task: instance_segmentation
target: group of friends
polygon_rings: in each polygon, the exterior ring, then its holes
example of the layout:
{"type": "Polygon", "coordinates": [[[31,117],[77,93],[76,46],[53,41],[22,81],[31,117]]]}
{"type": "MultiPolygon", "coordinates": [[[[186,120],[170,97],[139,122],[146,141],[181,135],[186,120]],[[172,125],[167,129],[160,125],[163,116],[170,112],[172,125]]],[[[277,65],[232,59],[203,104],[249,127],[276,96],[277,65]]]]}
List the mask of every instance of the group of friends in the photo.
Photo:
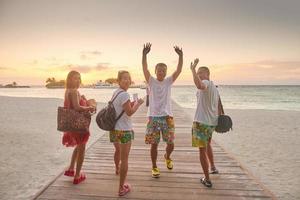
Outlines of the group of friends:
{"type": "MultiPolygon", "coordinates": [[[[151,171],[152,177],[157,178],[161,175],[157,164],[158,146],[161,139],[166,143],[166,150],[164,156],[165,162],[167,169],[172,170],[174,165],[171,156],[174,149],[175,133],[175,127],[171,103],[171,87],[181,73],[183,65],[183,50],[177,46],[174,46],[174,50],[179,56],[177,68],[171,75],[167,77],[167,65],[163,63],[158,63],[155,67],[155,77],[149,72],[147,61],[147,56],[151,49],[151,43],[145,43],[142,54],[142,63],[144,76],[148,86],[149,92],[148,121],[146,126],[145,139],[145,143],[151,145],[150,151],[151,153],[152,169],[151,171]]],[[[210,69],[204,66],[200,67],[196,70],[199,59],[195,59],[190,65],[194,83],[197,88],[197,106],[195,115],[192,126],[192,146],[199,148],[199,152],[200,162],[205,176],[199,180],[205,187],[212,187],[212,183],[210,179],[210,174],[215,174],[219,173],[215,166],[213,152],[211,144],[212,134],[218,122],[218,116],[221,115],[219,92],[214,84],[210,79],[210,69]]],[[[134,138],[133,126],[131,120],[131,116],[137,111],[144,101],[141,99],[131,102],[129,93],[127,91],[131,83],[131,77],[129,71],[119,71],[117,78],[119,88],[114,91],[112,98],[116,97],[113,103],[117,116],[124,112],[116,123],[114,130],[109,132],[110,142],[113,143],[115,150],[114,154],[115,174],[120,176],[118,196],[123,196],[130,192],[132,188],[130,184],[126,182],[128,167],[128,159],[132,142],[134,138]]],[[[70,164],[64,175],[74,177],[73,183],[78,184],[86,179],[86,175],[81,170],[85,154],[85,147],[91,133],[65,132],[62,141],[63,145],[74,148],[70,164]]],[[[96,109],[95,105],[90,105],[85,96],[80,94],[78,90],[81,83],[81,77],[79,72],[75,71],[70,71],[66,80],[66,85],[64,106],[79,111],[87,111],[94,112],[96,109]]]]}

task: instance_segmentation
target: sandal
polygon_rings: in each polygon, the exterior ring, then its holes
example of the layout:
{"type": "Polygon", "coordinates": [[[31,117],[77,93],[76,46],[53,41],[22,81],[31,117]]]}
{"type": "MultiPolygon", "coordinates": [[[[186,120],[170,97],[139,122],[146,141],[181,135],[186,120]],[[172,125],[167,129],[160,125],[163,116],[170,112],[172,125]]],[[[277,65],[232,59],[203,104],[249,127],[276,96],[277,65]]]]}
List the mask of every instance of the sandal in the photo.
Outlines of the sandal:
{"type": "Polygon", "coordinates": [[[130,184],[126,183],[122,186],[124,187],[119,191],[119,196],[124,196],[130,192],[131,191],[131,187],[130,184]]]}
{"type": "Polygon", "coordinates": [[[124,183],[123,187],[128,188],[132,189],[131,188],[131,185],[128,183],[124,183]]]}
{"type": "Polygon", "coordinates": [[[173,163],[172,159],[169,158],[169,159],[166,158],[166,154],[164,154],[164,157],[166,165],[169,170],[172,170],[173,168],[173,163]]]}
{"type": "Polygon", "coordinates": [[[206,179],[204,177],[200,180],[203,185],[209,188],[213,187],[212,186],[212,185],[211,181],[206,179]]]}
{"type": "Polygon", "coordinates": [[[81,173],[79,178],[74,178],[73,183],[74,184],[78,184],[82,182],[86,179],[86,175],[83,173],[81,173]]]}
{"type": "Polygon", "coordinates": [[[75,171],[71,169],[67,170],[64,172],[65,177],[66,176],[73,177],[75,175],[75,171]]]}
{"type": "Polygon", "coordinates": [[[210,174],[219,174],[219,171],[214,167],[213,169],[212,167],[210,174]]]}

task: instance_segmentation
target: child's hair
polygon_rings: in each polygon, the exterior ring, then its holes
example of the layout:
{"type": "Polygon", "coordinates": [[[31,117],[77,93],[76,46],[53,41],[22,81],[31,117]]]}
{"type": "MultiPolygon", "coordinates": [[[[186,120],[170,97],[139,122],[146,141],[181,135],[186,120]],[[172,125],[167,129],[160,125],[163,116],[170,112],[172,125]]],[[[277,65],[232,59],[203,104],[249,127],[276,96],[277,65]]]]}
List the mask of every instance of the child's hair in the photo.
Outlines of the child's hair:
{"type": "MultiPolygon", "coordinates": [[[[129,75],[130,76],[130,74],[129,72],[125,70],[122,70],[118,72],[118,74],[117,81],[120,82],[122,78],[123,74],[124,74],[128,73],[129,75]]],[[[130,82],[131,80],[131,76],[130,78],[130,82]]]]}
{"type": "Polygon", "coordinates": [[[158,63],[155,67],[155,71],[156,71],[158,67],[163,67],[167,69],[167,65],[164,63],[158,63]]]}
{"type": "MultiPolygon", "coordinates": [[[[78,75],[80,76],[80,73],[76,71],[70,71],[67,76],[66,83],[66,88],[69,89],[74,89],[76,87],[72,81],[73,76],[78,75]]],[[[81,77],[80,79],[80,84],[81,82],[81,77]]]]}
{"type": "Polygon", "coordinates": [[[208,75],[210,75],[210,71],[208,67],[204,66],[200,66],[202,67],[199,67],[198,72],[201,70],[202,70],[208,73],[208,75]]]}

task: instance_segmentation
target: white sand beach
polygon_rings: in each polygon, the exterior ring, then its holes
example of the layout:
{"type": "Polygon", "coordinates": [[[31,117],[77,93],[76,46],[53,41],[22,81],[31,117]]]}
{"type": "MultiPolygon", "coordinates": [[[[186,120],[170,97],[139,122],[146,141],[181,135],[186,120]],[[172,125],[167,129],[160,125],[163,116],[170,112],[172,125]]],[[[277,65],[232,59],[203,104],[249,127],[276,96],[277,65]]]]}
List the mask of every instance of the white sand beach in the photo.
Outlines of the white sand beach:
{"type": "MultiPolygon", "coordinates": [[[[218,144],[224,147],[226,151],[230,153],[264,185],[279,199],[290,200],[300,199],[300,126],[300,111],[254,110],[226,110],[224,111],[233,118],[233,131],[223,134],[214,133],[213,138],[218,144]]],[[[193,120],[195,111],[194,109],[186,109],[193,120]]]]}
{"type": "MultiPolygon", "coordinates": [[[[64,147],[61,143],[62,134],[56,130],[56,108],[64,102],[60,99],[28,98],[22,98],[6,97],[0,96],[0,108],[1,112],[0,117],[0,138],[1,151],[0,168],[0,199],[10,200],[19,199],[30,199],[40,190],[58,175],[68,165],[72,149],[64,147]]],[[[94,122],[91,126],[91,136],[88,145],[90,145],[104,133],[98,128],[94,122]]]]}
{"type": "MultiPolygon", "coordinates": [[[[0,199],[30,199],[48,183],[56,177],[68,165],[72,148],[66,148],[61,145],[61,133],[56,130],[56,107],[62,104],[62,100],[58,99],[34,98],[21,98],[0,96],[0,108],[1,112],[0,117],[1,138],[0,193],[0,199]]],[[[243,165],[280,199],[300,199],[300,151],[299,147],[300,143],[300,125],[299,112],[291,111],[249,110],[227,110],[234,120],[234,131],[224,134],[214,134],[214,139],[228,151],[232,153],[243,165]]],[[[104,133],[97,128],[94,119],[91,128],[91,137],[88,144],[90,145],[104,133]]],[[[186,112],[190,114],[192,123],[194,113],[194,109],[186,109],[186,112]]],[[[103,106],[99,105],[98,109],[103,106]]]]}

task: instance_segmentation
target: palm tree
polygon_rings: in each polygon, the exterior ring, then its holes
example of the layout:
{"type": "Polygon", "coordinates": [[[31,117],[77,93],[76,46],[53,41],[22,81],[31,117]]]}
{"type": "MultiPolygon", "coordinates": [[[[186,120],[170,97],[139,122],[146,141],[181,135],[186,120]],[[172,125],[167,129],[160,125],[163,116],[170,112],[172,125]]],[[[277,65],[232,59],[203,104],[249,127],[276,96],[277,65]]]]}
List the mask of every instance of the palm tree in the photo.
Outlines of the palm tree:
{"type": "Polygon", "coordinates": [[[105,82],[106,83],[112,84],[116,84],[118,82],[116,78],[108,78],[110,79],[106,79],[105,82]]]}
{"type": "Polygon", "coordinates": [[[50,78],[49,77],[46,81],[46,83],[55,83],[56,81],[54,77],[50,78]]]}

